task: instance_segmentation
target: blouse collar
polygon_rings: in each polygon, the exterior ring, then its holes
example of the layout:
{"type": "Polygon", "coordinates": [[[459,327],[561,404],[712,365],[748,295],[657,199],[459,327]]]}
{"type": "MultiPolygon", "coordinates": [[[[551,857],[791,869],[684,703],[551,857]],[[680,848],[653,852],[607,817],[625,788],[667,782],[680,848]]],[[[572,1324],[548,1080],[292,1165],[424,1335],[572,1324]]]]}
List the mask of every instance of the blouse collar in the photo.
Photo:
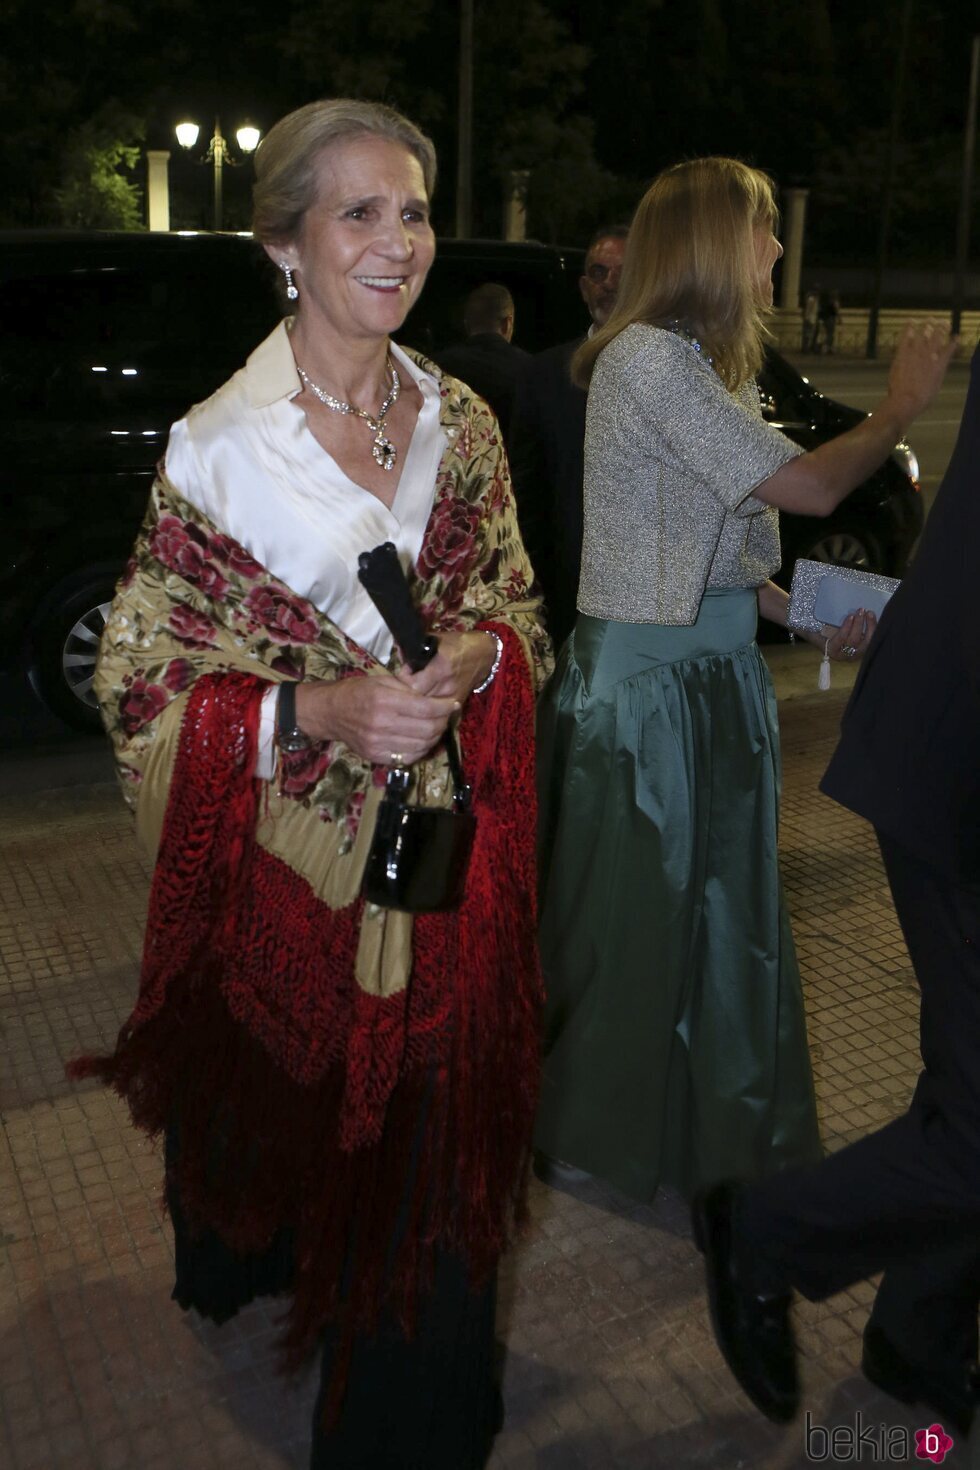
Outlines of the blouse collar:
{"type": "MultiPolygon", "coordinates": [[[[248,357],[243,371],[249,406],[256,409],[270,406],[280,400],[297,396],[303,389],[289,340],[289,331],[294,317],[282,319],[269,335],[248,357]]],[[[439,382],[435,372],[427,370],[435,365],[423,364],[395,343],[390,343],[390,351],[397,364],[412,377],[426,400],[440,397],[439,382]]]]}

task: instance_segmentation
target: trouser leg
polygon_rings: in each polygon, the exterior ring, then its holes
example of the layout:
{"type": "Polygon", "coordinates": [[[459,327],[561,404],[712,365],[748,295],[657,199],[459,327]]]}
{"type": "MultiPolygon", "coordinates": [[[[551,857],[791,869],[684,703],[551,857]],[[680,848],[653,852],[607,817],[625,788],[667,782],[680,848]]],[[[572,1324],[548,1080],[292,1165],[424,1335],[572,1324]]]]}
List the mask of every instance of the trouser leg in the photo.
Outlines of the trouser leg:
{"type": "Polygon", "coordinates": [[[977,1305],[980,1300],[980,1247],[973,1238],[953,1247],[922,1255],[912,1262],[899,1264],[885,1272],[877,1292],[871,1320],[907,1358],[939,1365],[944,1358],[954,1362],[976,1361],[978,1352],[978,1324],[977,1305]]]}
{"type": "Polygon", "coordinates": [[[898,1312],[902,1300],[918,1304],[919,1321],[925,1312],[947,1345],[975,1340],[980,1241],[980,886],[957,886],[883,839],[882,851],[897,910],[922,993],[921,1042],[924,1067],[908,1114],[813,1168],[783,1173],[747,1191],[742,1212],[743,1239],[762,1286],[789,1282],[812,1299],[821,1299],[865,1276],[887,1271],[879,1324],[906,1322],[911,1333],[911,1315],[898,1312]]]}

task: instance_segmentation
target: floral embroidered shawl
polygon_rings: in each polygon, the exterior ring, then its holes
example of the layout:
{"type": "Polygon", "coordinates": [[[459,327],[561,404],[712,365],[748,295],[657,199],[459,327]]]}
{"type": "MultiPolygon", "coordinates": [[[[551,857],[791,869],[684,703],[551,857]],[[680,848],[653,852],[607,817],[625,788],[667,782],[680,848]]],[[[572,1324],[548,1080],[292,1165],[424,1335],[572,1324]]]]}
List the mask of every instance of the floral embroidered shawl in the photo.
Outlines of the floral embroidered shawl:
{"type": "MultiPolygon", "coordinates": [[[[179,495],[161,472],[103,637],[96,686],[127,798],[136,808],[160,791],[159,849],[151,896],[139,998],[111,1056],[73,1062],[72,1075],[99,1075],[128,1100],[135,1123],[156,1134],[180,1120],[180,1152],[170,1181],[194,1230],[213,1230],[238,1253],[261,1253],[287,1230],[295,1258],[287,1349],[298,1362],[330,1320],[352,1330],[373,1324],[386,1301],[409,1328],[437,1246],[460,1252],[477,1280],[493,1268],[521,1199],[537,1088],[540,982],[535,946],[533,702],[551,659],[517,526],[508,472],[495,419],[461,383],[442,378],[442,426],[453,431],[439,469],[435,499],[411,586],[430,631],[491,627],[505,642],[500,672],[485,693],[467,700],[458,732],[478,821],[465,899],[458,912],[407,917],[367,909],[356,891],[383,774],[334,741],[282,758],[273,784],[254,778],[260,700],[271,681],[371,676],[376,661],[179,495]]],[[[449,801],[444,757],[436,755],[420,771],[420,800],[449,801]]]]}

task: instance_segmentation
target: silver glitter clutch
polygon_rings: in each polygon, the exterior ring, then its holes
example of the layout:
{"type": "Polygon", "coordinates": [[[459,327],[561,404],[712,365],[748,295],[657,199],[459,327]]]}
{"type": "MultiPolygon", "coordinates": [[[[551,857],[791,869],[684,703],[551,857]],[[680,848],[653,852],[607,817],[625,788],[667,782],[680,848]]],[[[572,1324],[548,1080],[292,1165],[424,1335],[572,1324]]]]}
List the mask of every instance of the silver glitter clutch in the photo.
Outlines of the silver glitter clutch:
{"type": "Polygon", "coordinates": [[[796,561],[790,592],[787,625],[792,630],[821,632],[825,624],[839,627],[850,612],[862,609],[879,615],[900,583],[898,579],[841,566],[801,558],[796,561]]]}

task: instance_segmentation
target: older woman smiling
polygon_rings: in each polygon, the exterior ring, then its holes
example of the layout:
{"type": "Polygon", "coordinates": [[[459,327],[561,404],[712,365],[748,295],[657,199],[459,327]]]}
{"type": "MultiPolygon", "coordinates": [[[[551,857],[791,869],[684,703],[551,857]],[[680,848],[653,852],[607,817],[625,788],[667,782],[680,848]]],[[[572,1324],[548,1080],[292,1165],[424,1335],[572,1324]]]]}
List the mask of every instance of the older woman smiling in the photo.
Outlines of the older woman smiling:
{"type": "Polygon", "coordinates": [[[157,858],[139,999],[112,1056],[74,1065],[104,1077],[127,1099],[137,1124],[167,1134],[167,1194],[176,1234],[178,1301],[222,1321],[257,1293],[289,1293],[287,1349],[293,1362],[325,1342],[312,1465],[464,1470],[484,1464],[500,1413],[493,1373],[493,1274],[521,1188],[536,1092],[539,982],[533,942],[533,699],[550,657],[517,527],[499,431],[488,409],[457,381],[390,341],[422,289],[436,248],[428,214],[436,164],[431,144],[411,123],[385,107],[341,100],[309,104],[271,130],[258,152],[254,231],[280,269],[294,310],[221,390],[174,425],[143,532],[109,618],[98,671],[98,694],[141,837],[157,858]],[[388,766],[411,767],[417,801],[448,807],[452,794],[443,737],[454,722],[478,821],[465,894],[457,912],[413,915],[364,904],[359,888],[388,766]],[[412,674],[356,574],[359,553],[392,541],[439,654],[412,674]]]}

